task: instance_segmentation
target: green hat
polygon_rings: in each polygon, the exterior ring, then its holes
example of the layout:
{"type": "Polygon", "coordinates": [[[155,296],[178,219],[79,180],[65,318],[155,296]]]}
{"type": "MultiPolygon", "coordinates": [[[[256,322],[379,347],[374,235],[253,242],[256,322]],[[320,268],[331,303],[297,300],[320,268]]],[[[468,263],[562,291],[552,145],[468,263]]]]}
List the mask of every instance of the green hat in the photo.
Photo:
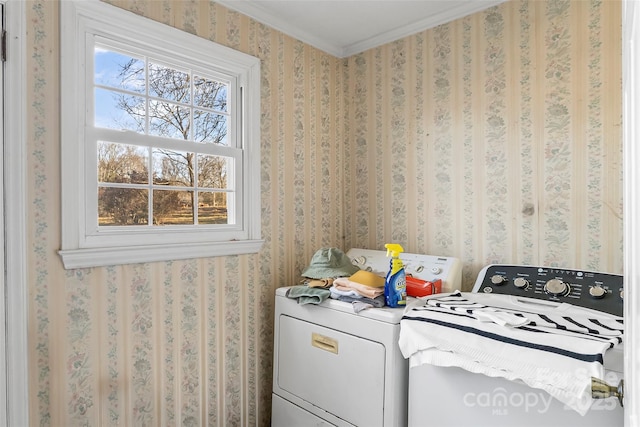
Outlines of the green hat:
{"type": "Polygon", "coordinates": [[[351,260],[339,248],[320,248],[312,257],[310,264],[301,276],[315,279],[345,277],[350,276],[360,269],[360,268],[352,264],[351,260]]]}

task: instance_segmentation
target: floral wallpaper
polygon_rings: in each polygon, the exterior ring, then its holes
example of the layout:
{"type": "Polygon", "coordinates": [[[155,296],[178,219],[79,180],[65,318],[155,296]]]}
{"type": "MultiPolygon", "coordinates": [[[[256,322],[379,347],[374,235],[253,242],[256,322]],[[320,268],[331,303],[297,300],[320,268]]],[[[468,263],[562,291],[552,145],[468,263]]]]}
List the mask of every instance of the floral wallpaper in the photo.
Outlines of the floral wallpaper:
{"type": "Polygon", "coordinates": [[[620,1],[552,1],[513,1],[347,58],[348,99],[353,99],[346,159],[345,187],[351,191],[345,199],[345,233],[348,247],[382,248],[389,241],[400,242],[408,252],[453,256],[462,259],[464,287],[469,290],[479,269],[490,263],[518,263],[581,268],[622,273],[621,32],[620,1]]]}
{"type": "Polygon", "coordinates": [[[407,251],[456,256],[464,262],[464,288],[469,288],[478,269],[490,262],[545,264],[622,273],[621,82],[620,1],[513,1],[344,59],[338,59],[213,2],[201,0],[109,0],[113,5],[259,57],[262,71],[261,130],[262,227],[265,244],[258,254],[64,271],[56,252],[60,246],[59,55],[59,1],[28,0],[28,196],[32,208],[28,215],[30,418],[33,426],[149,425],[268,426],[270,417],[274,288],[294,283],[317,249],[323,246],[381,248],[389,241],[401,243],[407,251]]]}

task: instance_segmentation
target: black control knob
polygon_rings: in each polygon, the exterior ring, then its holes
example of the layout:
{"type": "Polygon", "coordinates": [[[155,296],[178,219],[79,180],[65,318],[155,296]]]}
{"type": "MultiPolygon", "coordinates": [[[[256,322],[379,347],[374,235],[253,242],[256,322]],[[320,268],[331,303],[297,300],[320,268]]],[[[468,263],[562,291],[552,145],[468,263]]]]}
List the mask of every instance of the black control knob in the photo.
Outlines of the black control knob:
{"type": "Polygon", "coordinates": [[[494,275],[492,276],[491,276],[490,280],[493,285],[497,285],[499,286],[504,285],[507,281],[507,280],[504,276],[498,275],[494,275]]]}
{"type": "Polygon", "coordinates": [[[590,286],[589,291],[589,295],[592,297],[596,299],[600,299],[606,296],[607,290],[601,286],[599,285],[593,285],[595,286],[590,286]]]}
{"type": "Polygon", "coordinates": [[[513,284],[516,288],[521,289],[527,289],[529,286],[529,281],[526,279],[522,277],[517,277],[519,278],[514,279],[513,284]]]}
{"type": "Polygon", "coordinates": [[[554,296],[565,296],[569,294],[570,288],[568,284],[559,279],[552,279],[547,281],[544,287],[544,291],[548,294],[554,296]]]}

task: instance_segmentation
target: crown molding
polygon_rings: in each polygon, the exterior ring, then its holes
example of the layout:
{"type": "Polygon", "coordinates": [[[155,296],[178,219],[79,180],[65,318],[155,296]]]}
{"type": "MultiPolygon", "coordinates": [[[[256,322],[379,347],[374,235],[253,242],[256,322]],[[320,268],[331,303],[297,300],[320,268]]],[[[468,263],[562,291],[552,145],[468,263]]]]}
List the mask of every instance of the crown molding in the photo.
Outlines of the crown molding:
{"type": "Polygon", "coordinates": [[[294,38],[339,58],[344,58],[394,41],[460,18],[497,5],[509,0],[477,0],[458,5],[436,14],[419,20],[412,24],[398,27],[388,31],[376,33],[365,39],[357,42],[343,45],[330,43],[320,35],[312,33],[301,27],[296,22],[282,18],[266,7],[259,1],[236,0],[217,0],[216,2],[230,9],[243,14],[294,38]]]}

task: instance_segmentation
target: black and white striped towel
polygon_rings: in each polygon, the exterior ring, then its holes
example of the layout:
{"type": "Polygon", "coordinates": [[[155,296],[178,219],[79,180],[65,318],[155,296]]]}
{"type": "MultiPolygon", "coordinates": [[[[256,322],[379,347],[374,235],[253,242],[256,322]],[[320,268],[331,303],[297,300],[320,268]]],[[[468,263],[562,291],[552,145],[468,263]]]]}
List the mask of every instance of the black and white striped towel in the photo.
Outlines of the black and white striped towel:
{"type": "Polygon", "coordinates": [[[411,358],[411,367],[426,363],[441,366],[456,366],[475,373],[521,381],[532,387],[544,390],[584,416],[592,402],[590,388],[591,377],[604,378],[603,358],[606,351],[622,342],[623,330],[623,318],[598,313],[568,304],[552,305],[525,304],[514,296],[454,292],[450,294],[437,294],[422,300],[421,305],[409,307],[401,321],[399,345],[405,358],[411,358]]]}

